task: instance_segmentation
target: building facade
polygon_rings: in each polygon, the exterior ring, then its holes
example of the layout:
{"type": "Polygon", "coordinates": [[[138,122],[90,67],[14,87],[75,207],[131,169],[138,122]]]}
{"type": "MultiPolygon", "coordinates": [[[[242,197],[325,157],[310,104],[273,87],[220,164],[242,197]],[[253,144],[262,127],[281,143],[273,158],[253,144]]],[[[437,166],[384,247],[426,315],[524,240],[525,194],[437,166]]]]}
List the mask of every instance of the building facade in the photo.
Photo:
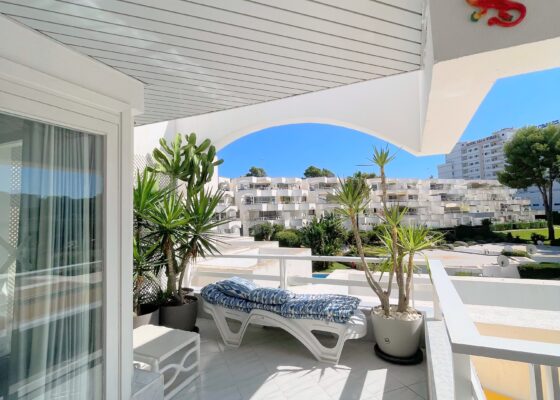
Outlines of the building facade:
{"type": "MultiPolygon", "coordinates": [[[[388,179],[387,203],[408,208],[405,223],[424,225],[435,228],[463,225],[480,225],[484,219],[490,219],[496,222],[519,221],[534,221],[534,214],[531,210],[529,200],[517,198],[515,190],[500,185],[496,180],[418,179],[388,179]]],[[[234,179],[220,178],[219,186],[224,192],[224,204],[220,212],[220,218],[227,216],[231,221],[220,229],[224,233],[240,233],[247,236],[253,226],[263,223],[278,224],[286,228],[298,229],[304,226],[315,217],[319,217],[333,211],[339,206],[333,197],[339,183],[337,177],[327,177],[303,179],[297,178],[243,177],[234,179]]],[[[366,180],[371,190],[370,202],[365,215],[360,218],[360,229],[368,230],[380,222],[379,213],[382,208],[380,178],[366,180]]]]}
{"type": "Polygon", "coordinates": [[[445,156],[445,163],[438,166],[438,177],[441,179],[497,179],[497,172],[503,170],[505,161],[503,149],[505,144],[515,133],[518,129],[510,128],[505,128],[487,137],[474,141],[464,142],[460,142],[456,144],[451,152],[445,156]]]}

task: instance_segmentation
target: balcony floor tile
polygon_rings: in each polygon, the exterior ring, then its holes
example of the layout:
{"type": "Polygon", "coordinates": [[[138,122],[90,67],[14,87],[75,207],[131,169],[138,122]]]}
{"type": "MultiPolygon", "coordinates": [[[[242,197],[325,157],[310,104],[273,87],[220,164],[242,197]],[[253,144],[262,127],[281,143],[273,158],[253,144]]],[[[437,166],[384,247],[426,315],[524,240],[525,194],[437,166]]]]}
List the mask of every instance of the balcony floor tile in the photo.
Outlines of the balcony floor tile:
{"type": "Polygon", "coordinates": [[[389,364],[376,357],[373,352],[373,343],[364,339],[347,341],[339,364],[335,365],[318,362],[300,342],[281,329],[256,327],[249,327],[241,346],[236,349],[224,345],[212,320],[200,318],[197,322],[201,336],[201,366],[200,377],[175,396],[173,400],[187,399],[206,400],[218,399],[223,400],[291,400],[295,399],[308,400],[421,400],[426,398],[426,370],[425,365],[406,367],[389,364]]]}

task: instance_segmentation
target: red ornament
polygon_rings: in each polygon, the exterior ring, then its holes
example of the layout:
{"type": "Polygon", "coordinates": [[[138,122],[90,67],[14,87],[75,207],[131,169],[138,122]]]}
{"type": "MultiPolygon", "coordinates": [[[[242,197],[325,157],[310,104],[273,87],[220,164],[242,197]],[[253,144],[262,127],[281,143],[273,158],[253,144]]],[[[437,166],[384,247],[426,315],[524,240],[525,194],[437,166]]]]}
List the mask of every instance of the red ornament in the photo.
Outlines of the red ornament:
{"type": "Polygon", "coordinates": [[[516,1],[508,0],[466,0],[469,5],[478,8],[478,11],[473,12],[470,19],[474,22],[478,22],[483,16],[487,14],[490,9],[493,9],[497,11],[496,15],[488,19],[488,26],[496,25],[504,27],[512,27],[518,25],[526,16],[526,6],[516,1]],[[516,11],[518,15],[516,19],[510,11],[516,11]]]}

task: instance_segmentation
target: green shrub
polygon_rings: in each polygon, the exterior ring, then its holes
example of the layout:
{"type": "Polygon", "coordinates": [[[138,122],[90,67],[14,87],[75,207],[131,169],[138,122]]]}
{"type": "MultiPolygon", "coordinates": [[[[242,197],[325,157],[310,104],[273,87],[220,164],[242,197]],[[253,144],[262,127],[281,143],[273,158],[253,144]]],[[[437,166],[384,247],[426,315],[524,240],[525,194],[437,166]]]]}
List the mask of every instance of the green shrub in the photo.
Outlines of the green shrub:
{"type": "Polygon", "coordinates": [[[454,273],[454,276],[457,276],[470,277],[474,276],[473,272],[469,271],[458,271],[454,273]]]}
{"type": "Polygon", "coordinates": [[[544,242],[546,238],[545,237],[545,236],[540,234],[534,233],[532,233],[531,236],[531,241],[535,244],[537,244],[538,241],[540,241],[544,242]]]}
{"type": "Polygon", "coordinates": [[[503,255],[510,257],[523,257],[530,258],[529,254],[526,251],[520,250],[506,251],[504,250],[500,253],[503,255]]]}
{"type": "Polygon", "coordinates": [[[270,241],[276,234],[284,229],[283,225],[276,224],[272,225],[268,223],[259,224],[254,226],[249,229],[249,234],[254,237],[255,241],[270,241]]]}
{"type": "Polygon", "coordinates": [[[560,263],[531,263],[527,264],[523,264],[518,267],[519,273],[522,279],[527,279],[554,279],[552,280],[560,279],[560,263]]]}
{"type": "Polygon", "coordinates": [[[551,247],[552,246],[560,246],[560,238],[552,240],[550,242],[551,247]]]}
{"type": "Polygon", "coordinates": [[[284,247],[297,248],[301,246],[301,241],[300,236],[297,231],[291,230],[285,230],[278,232],[274,235],[273,239],[278,241],[280,247],[284,247]]]}

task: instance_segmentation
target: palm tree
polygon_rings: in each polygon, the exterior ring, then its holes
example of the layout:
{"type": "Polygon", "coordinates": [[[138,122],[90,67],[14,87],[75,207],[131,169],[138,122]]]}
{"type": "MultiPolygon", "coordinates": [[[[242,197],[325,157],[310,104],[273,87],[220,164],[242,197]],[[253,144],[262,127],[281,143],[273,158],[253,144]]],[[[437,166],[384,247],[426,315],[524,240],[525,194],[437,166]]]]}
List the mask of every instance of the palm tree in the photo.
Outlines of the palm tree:
{"type": "Polygon", "coordinates": [[[399,291],[399,299],[396,312],[408,312],[414,264],[414,256],[420,252],[436,245],[441,239],[441,235],[433,233],[426,228],[413,226],[402,226],[402,222],[408,211],[406,208],[397,206],[388,208],[386,204],[386,190],[385,167],[394,157],[387,148],[382,150],[374,149],[373,162],[379,166],[383,196],[382,224],[379,231],[378,237],[382,244],[382,248],[377,253],[384,258],[375,268],[371,268],[366,261],[357,223],[359,215],[363,213],[369,202],[369,188],[358,179],[348,179],[344,182],[341,181],[336,193],[336,198],[340,205],[337,212],[350,220],[357,248],[366,277],[368,283],[381,302],[381,307],[386,317],[391,314],[390,298],[392,285],[395,278],[399,291]],[[388,271],[389,276],[386,290],[374,276],[374,271],[388,271]]]}
{"type": "Polygon", "coordinates": [[[373,273],[365,259],[364,251],[358,227],[358,218],[368,206],[370,199],[370,193],[369,189],[362,179],[348,179],[344,181],[339,179],[339,184],[335,193],[335,197],[340,206],[335,212],[347,218],[350,222],[356,243],[356,247],[361,260],[362,268],[365,272],[366,278],[370,286],[379,298],[384,310],[389,308],[389,297],[378,282],[375,279],[373,273]]]}
{"type": "Polygon", "coordinates": [[[382,193],[382,198],[383,212],[387,205],[387,191],[386,176],[385,169],[388,163],[392,161],[396,156],[396,154],[391,154],[389,148],[379,149],[375,146],[373,156],[371,160],[375,165],[379,167],[382,193]]]}

